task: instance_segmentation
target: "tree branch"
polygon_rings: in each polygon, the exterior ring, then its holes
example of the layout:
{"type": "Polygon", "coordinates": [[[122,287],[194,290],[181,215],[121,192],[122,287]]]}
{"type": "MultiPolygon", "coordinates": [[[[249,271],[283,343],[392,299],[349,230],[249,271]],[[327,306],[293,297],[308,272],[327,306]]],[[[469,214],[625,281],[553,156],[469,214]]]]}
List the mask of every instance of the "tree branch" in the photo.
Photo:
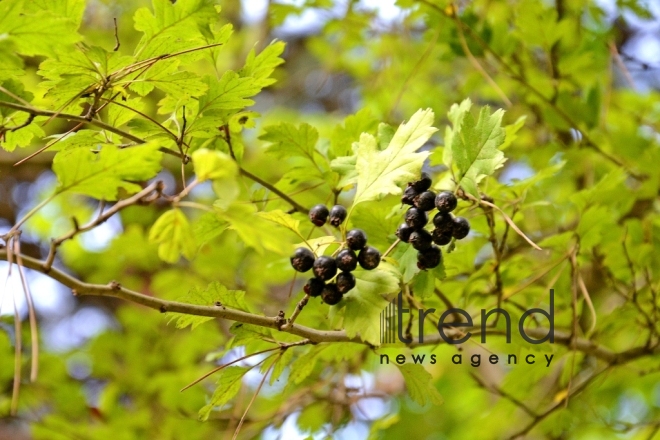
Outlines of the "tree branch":
{"type": "MultiPolygon", "coordinates": [[[[276,329],[280,328],[281,322],[279,317],[268,317],[220,306],[203,306],[173,301],[169,301],[150,296],[125,288],[115,281],[106,285],[85,283],[53,267],[47,272],[44,267],[45,262],[25,255],[21,255],[24,267],[43,273],[73,290],[74,295],[110,297],[118,298],[158,310],[162,313],[171,312],[225,319],[276,329]]],[[[555,343],[567,346],[598,358],[612,365],[622,364],[645,356],[660,355],[660,344],[650,347],[645,346],[632,348],[622,352],[615,352],[588,339],[579,338],[573,339],[572,333],[562,330],[554,330],[555,343]]],[[[347,342],[371,345],[357,337],[348,337],[344,330],[321,330],[299,325],[280,330],[308,339],[313,343],[336,342],[347,342]]],[[[466,332],[471,332],[474,336],[482,334],[480,327],[464,328],[459,329],[447,328],[444,332],[449,338],[462,336],[466,332]]],[[[424,345],[438,345],[446,342],[438,335],[425,336],[423,343],[414,342],[407,345],[412,348],[424,345]]],[[[528,337],[540,339],[549,333],[547,328],[531,328],[526,330],[528,337]]],[[[505,334],[503,330],[487,329],[486,334],[500,336],[505,334]]],[[[0,249],[0,260],[8,261],[7,249],[0,249]]]]}
{"type": "Polygon", "coordinates": [[[157,193],[154,199],[158,197],[164,187],[163,183],[159,181],[151,184],[146,187],[141,191],[130,197],[122,200],[114,204],[111,208],[104,212],[100,212],[98,216],[87,224],[80,227],[76,225],[73,229],[66,234],[56,239],[51,240],[49,253],[43,267],[48,272],[52,266],[55,256],[58,247],[65,241],[72,238],[77,234],[88,231],[98,226],[106,221],[116,213],[125,208],[143,202],[152,201],[152,198],[147,199],[155,190],[157,193]]]}
{"type": "MultiPolygon", "coordinates": [[[[89,119],[83,116],[56,112],[47,110],[39,109],[14,103],[4,101],[0,101],[0,107],[10,108],[19,111],[25,112],[34,116],[48,116],[93,125],[105,130],[112,132],[139,144],[145,143],[146,142],[142,139],[104,122],[96,119],[89,119]]],[[[158,149],[164,153],[176,156],[176,157],[183,158],[178,152],[162,147],[158,149]]]]}

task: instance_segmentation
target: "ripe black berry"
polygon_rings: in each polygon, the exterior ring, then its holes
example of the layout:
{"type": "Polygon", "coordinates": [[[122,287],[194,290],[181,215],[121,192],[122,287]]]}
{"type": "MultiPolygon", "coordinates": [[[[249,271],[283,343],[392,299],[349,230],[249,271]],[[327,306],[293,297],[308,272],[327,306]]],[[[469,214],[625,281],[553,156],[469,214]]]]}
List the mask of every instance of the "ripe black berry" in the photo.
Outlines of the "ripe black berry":
{"type": "Polygon", "coordinates": [[[433,219],[433,223],[436,229],[442,232],[449,232],[450,234],[453,229],[453,218],[451,214],[443,212],[438,212],[433,219]]]}
{"type": "Polygon", "coordinates": [[[375,269],[379,265],[381,257],[380,253],[377,249],[368,246],[361,250],[358,256],[358,261],[361,267],[367,270],[375,269]]]}
{"type": "Polygon", "coordinates": [[[415,250],[423,250],[429,248],[432,244],[432,237],[430,233],[423,229],[413,232],[410,236],[410,242],[415,250]]]}
{"type": "Polygon", "coordinates": [[[343,294],[349,291],[354,288],[356,284],[356,280],[353,274],[346,272],[341,272],[336,279],[336,283],[337,289],[339,293],[343,294]]]}
{"type": "Polygon", "coordinates": [[[467,219],[460,217],[456,217],[453,221],[454,225],[453,226],[453,237],[457,239],[461,239],[465,238],[468,234],[470,230],[470,225],[467,219]]]}
{"type": "Polygon", "coordinates": [[[345,249],[340,251],[336,258],[336,264],[338,269],[345,272],[349,272],[355,270],[357,266],[358,262],[357,256],[353,250],[349,249],[345,249]]]}
{"type": "Polygon", "coordinates": [[[447,213],[453,211],[457,205],[457,201],[456,197],[453,192],[447,191],[441,191],[437,196],[435,200],[435,205],[439,212],[447,213]]]}
{"type": "Polygon", "coordinates": [[[430,187],[432,183],[431,177],[426,173],[422,172],[424,173],[421,173],[421,178],[417,181],[408,184],[412,187],[419,193],[421,193],[428,190],[430,187]]]}
{"type": "Polygon", "coordinates": [[[356,251],[363,249],[366,245],[367,239],[366,235],[364,231],[360,229],[352,229],[347,233],[346,238],[346,242],[349,248],[356,251]]]}
{"type": "Polygon", "coordinates": [[[328,217],[329,212],[326,206],[322,204],[318,204],[311,208],[309,212],[309,217],[313,224],[320,227],[324,225],[328,217]]]}
{"type": "Polygon", "coordinates": [[[401,201],[403,204],[412,205],[414,204],[414,199],[418,194],[418,193],[413,186],[408,186],[404,191],[403,195],[402,196],[401,201]]]}
{"type": "Polygon", "coordinates": [[[311,278],[306,283],[303,288],[304,292],[312,297],[317,297],[321,295],[323,290],[325,286],[325,282],[318,278],[311,278]]]}
{"type": "Polygon", "coordinates": [[[424,227],[428,222],[428,218],[427,213],[414,207],[407,210],[405,217],[405,221],[408,225],[414,229],[420,229],[424,227]]]}
{"type": "Polygon", "coordinates": [[[332,284],[326,284],[322,292],[322,301],[329,305],[333,305],[337,304],[341,300],[343,295],[338,290],[337,285],[330,283],[332,284]]]}
{"type": "Polygon", "coordinates": [[[444,231],[440,229],[434,229],[432,233],[432,239],[435,244],[442,246],[449,244],[451,240],[452,236],[452,230],[444,231]]]}
{"type": "Polygon", "coordinates": [[[336,205],[330,210],[329,217],[329,221],[332,226],[337,227],[344,221],[347,215],[347,211],[346,208],[340,205],[336,205]]]}
{"type": "Polygon", "coordinates": [[[414,206],[419,209],[425,211],[430,211],[435,208],[435,202],[436,194],[431,191],[425,191],[416,196],[414,200],[414,206]]]}
{"type": "Polygon", "coordinates": [[[296,271],[301,272],[305,272],[312,268],[315,261],[315,256],[313,252],[307,248],[300,247],[302,248],[298,248],[290,258],[291,265],[296,271]]]}
{"type": "Polygon", "coordinates": [[[327,256],[322,256],[317,258],[313,265],[313,271],[316,277],[324,280],[328,280],[335,276],[337,272],[337,266],[334,258],[327,256]]]}
{"type": "Polygon", "coordinates": [[[396,236],[402,241],[408,244],[411,233],[415,231],[415,229],[409,226],[405,223],[402,223],[398,228],[396,232],[396,236]]]}
{"type": "Polygon", "coordinates": [[[441,250],[437,246],[433,245],[425,250],[418,252],[417,259],[417,265],[419,269],[424,270],[434,268],[440,264],[442,256],[441,250]]]}

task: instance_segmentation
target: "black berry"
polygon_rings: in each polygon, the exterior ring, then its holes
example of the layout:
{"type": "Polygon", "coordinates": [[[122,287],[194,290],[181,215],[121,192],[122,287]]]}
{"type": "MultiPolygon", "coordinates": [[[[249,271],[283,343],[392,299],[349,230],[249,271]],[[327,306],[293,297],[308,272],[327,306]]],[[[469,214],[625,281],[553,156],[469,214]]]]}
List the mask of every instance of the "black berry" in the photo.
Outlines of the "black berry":
{"type": "Polygon", "coordinates": [[[403,195],[402,196],[401,201],[403,204],[412,205],[414,204],[414,199],[418,194],[418,193],[413,186],[408,186],[404,191],[403,195]]]}
{"type": "Polygon", "coordinates": [[[380,252],[376,249],[372,247],[366,247],[361,250],[358,256],[358,261],[360,265],[363,269],[370,270],[375,269],[379,265],[381,257],[380,252]]]}
{"type": "Polygon", "coordinates": [[[433,223],[436,229],[442,232],[448,232],[451,234],[454,225],[453,218],[451,214],[442,212],[438,212],[433,219],[433,223]]]}
{"type": "Polygon", "coordinates": [[[430,233],[423,229],[413,232],[410,236],[410,242],[415,250],[423,250],[431,247],[432,243],[432,237],[430,233]]]}
{"type": "Polygon", "coordinates": [[[441,191],[437,196],[435,200],[435,205],[439,212],[447,213],[453,211],[457,205],[457,201],[456,197],[453,192],[447,191],[441,191]]]}
{"type": "Polygon", "coordinates": [[[340,251],[336,258],[336,264],[338,269],[345,272],[349,272],[355,270],[357,266],[358,262],[357,256],[353,250],[349,249],[345,249],[340,251]]]}
{"type": "Polygon", "coordinates": [[[338,290],[337,285],[330,283],[332,284],[326,284],[322,292],[322,301],[329,305],[333,305],[337,304],[341,300],[343,295],[338,290]]]}
{"type": "Polygon", "coordinates": [[[432,233],[432,239],[435,244],[442,246],[449,244],[452,238],[452,230],[444,231],[440,229],[434,229],[432,233]]]}
{"type": "Polygon", "coordinates": [[[318,204],[311,208],[309,212],[309,217],[313,224],[320,227],[324,225],[329,215],[329,212],[326,206],[322,204],[318,204]]]}
{"type": "Polygon", "coordinates": [[[428,221],[427,213],[414,207],[407,210],[405,217],[406,224],[414,229],[420,229],[424,227],[428,221]]]}
{"type": "Polygon", "coordinates": [[[341,272],[336,279],[336,283],[337,289],[339,293],[343,294],[349,291],[354,288],[356,284],[356,280],[353,274],[346,272],[341,272]]]}
{"type": "Polygon", "coordinates": [[[417,181],[410,183],[410,186],[415,189],[418,193],[421,193],[428,190],[430,187],[432,183],[431,177],[426,173],[422,172],[424,173],[421,173],[421,178],[417,181]]]}
{"type": "Polygon", "coordinates": [[[329,217],[329,221],[332,226],[337,227],[344,221],[347,215],[347,211],[346,208],[340,205],[336,205],[330,210],[329,217]]]}
{"type": "Polygon", "coordinates": [[[411,233],[415,231],[415,229],[409,226],[405,223],[404,223],[399,226],[399,227],[396,232],[396,236],[402,241],[408,244],[411,233]]]}
{"type": "Polygon", "coordinates": [[[431,191],[424,191],[414,198],[414,206],[418,209],[425,211],[431,211],[435,206],[435,202],[436,194],[431,191]]]}
{"type": "Polygon", "coordinates": [[[313,252],[307,248],[302,247],[295,250],[294,254],[290,257],[290,261],[292,266],[296,271],[301,272],[305,272],[312,268],[315,261],[315,256],[313,252]]]}
{"type": "Polygon", "coordinates": [[[470,230],[470,225],[467,219],[460,217],[456,217],[453,221],[453,237],[457,239],[461,239],[465,238],[468,234],[470,230]]]}
{"type": "Polygon", "coordinates": [[[419,269],[424,270],[434,268],[440,264],[442,256],[441,250],[437,246],[433,245],[427,249],[418,252],[417,259],[417,265],[419,269]]]}
{"type": "Polygon", "coordinates": [[[327,256],[318,257],[314,263],[313,268],[314,275],[318,278],[324,280],[328,280],[335,276],[337,272],[337,266],[334,258],[327,256]]]}
{"type": "Polygon", "coordinates": [[[353,250],[358,251],[362,249],[366,246],[367,240],[366,234],[363,230],[359,229],[352,229],[347,233],[346,238],[346,242],[349,248],[353,250]]]}
{"type": "Polygon", "coordinates": [[[325,282],[318,278],[311,278],[306,283],[303,288],[304,292],[312,297],[317,297],[321,295],[323,290],[325,286],[325,282]]]}

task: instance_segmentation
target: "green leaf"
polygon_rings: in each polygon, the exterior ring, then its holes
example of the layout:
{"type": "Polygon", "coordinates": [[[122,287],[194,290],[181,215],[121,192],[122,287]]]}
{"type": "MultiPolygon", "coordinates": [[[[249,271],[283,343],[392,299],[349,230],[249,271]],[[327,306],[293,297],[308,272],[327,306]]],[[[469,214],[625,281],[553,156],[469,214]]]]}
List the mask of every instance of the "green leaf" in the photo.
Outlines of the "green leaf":
{"type": "MultiPolygon", "coordinates": [[[[0,142],[0,146],[5,150],[9,152],[13,151],[17,147],[25,147],[29,146],[34,138],[42,138],[45,134],[39,123],[42,121],[36,120],[27,126],[15,131],[7,131],[4,135],[4,140],[0,142]]],[[[19,124],[25,121],[28,115],[24,114],[22,116],[13,118],[14,124],[19,124]]]]}
{"type": "Polygon", "coordinates": [[[376,346],[380,344],[380,324],[379,315],[389,302],[384,296],[398,292],[399,286],[397,277],[389,270],[384,270],[382,262],[378,269],[371,271],[358,271],[354,272],[356,279],[356,287],[345,296],[339,306],[332,306],[333,313],[337,313],[340,309],[344,309],[344,329],[349,337],[359,336],[364,341],[376,346]]]}
{"type": "Polygon", "coordinates": [[[161,215],[151,228],[149,235],[150,242],[159,244],[158,251],[158,255],[163,261],[171,263],[176,263],[179,259],[181,255],[190,260],[194,257],[196,250],[196,244],[192,229],[185,214],[179,208],[174,208],[161,215]]]}
{"type": "MultiPolygon", "coordinates": [[[[136,118],[141,117],[134,110],[143,112],[145,107],[145,102],[138,98],[133,99],[128,99],[122,103],[127,107],[110,104],[108,110],[107,122],[115,127],[119,127],[127,123],[136,118]]],[[[150,121],[145,121],[159,130],[162,130],[159,126],[150,121]]]]}
{"type": "Polygon", "coordinates": [[[376,200],[387,194],[397,194],[401,192],[401,185],[418,177],[424,159],[428,156],[429,152],[417,152],[437,129],[432,126],[434,115],[431,109],[417,111],[407,123],[401,124],[386,149],[379,151],[376,138],[368,134],[362,134],[358,145],[356,169],[358,174],[357,183],[357,190],[354,201],[354,206],[365,201],[376,200]]]}
{"type": "Polygon", "coordinates": [[[472,105],[471,99],[467,98],[459,104],[453,104],[447,114],[449,120],[454,128],[448,126],[445,128],[444,147],[442,150],[436,150],[431,156],[431,162],[433,165],[443,163],[450,168],[452,161],[452,147],[454,135],[456,133],[460,130],[465,116],[469,111],[472,105]]]}
{"type": "Polygon", "coordinates": [[[160,161],[162,156],[157,143],[150,143],[123,149],[112,146],[106,146],[96,153],[83,148],[67,150],[57,153],[53,161],[53,170],[58,178],[59,184],[56,193],[70,192],[82,194],[108,201],[117,200],[119,188],[129,193],[138,192],[142,188],[134,181],[144,181],[155,176],[161,169],[160,161]]]}
{"type": "Polygon", "coordinates": [[[398,263],[398,269],[401,274],[403,284],[404,283],[409,283],[420,270],[417,265],[417,251],[411,246],[404,243],[399,245],[393,256],[393,257],[398,263]]]}
{"type": "Polygon", "coordinates": [[[210,23],[217,19],[218,14],[212,0],[181,0],[174,2],[167,0],[152,0],[153,12],[146,8],[139,8],[134,15],[135,29],[144,33],[135,51],[137,60],[141,60],[161,55],[201,46],[205,43],[201,30],[208,27],[210,23]]]}
{"type": "Polygon", "coordinates": [[[340,175],[340,179],[336,186],[339,188],[347,188],[353,185],[357,182],[358,174],[356,170],[357,155],[353,155],[351,156],[347,156],[339,157],[331,161],[330,165],[332,170],[340,175]]]}
{"type": "Polygon", "coordinates": [[[443,401],[442,397],[434,386],[433,379],[430,373],[428,373],[422,365],[416,364],[405,364],[401,365],[397,365],[404,378],[409,395],[413,401],[424,407],[429,403],[435,405],[441,405],[443,401]]]}
{"type": "Polygon", "coordinates": [[[270,329],[263,327],[239,322],[235,322],[230,328],[230,333],[234,335],[230,345],[233,347],[244,345],[249,341],[256,340],[262,340],[265,338],[272,338],[272,333],[270,329]]]}
{"type": "Polygon", "coordinates": [[[80,36],[76,31],[80,23],[81,9],[83,5],[81,1],[66,2],[73,8],[64,10],[62,0],[49,2],[42,1],[36,2],[20,0],[3,0],[0,4],[0,34],[3,40],[9,39],[15,46],[18,53],[28,56],[43,55],[53,55],[55,48],[72,44],[79,40],[80,36]]]}
{"type": "Polygon", "coordinates": [[[274,211],[262,212],[257,213],[260,217],[286,228],[293,232],[301,238],[305,239],[304,238],[299,230],[300,221],[295,219],[289,214],[281,210],[272,210],[274,211]]]}
{"type": "Polygon", "coordinates": [[[427,270],[423,271],[420,271],[418,275],[414,278],[414,282],[412,288],[414,295],[420,298],[424,299],[432,296],[434,290],[435,284],[435,276],[433,272],[427,270]]]}
{"type": "Polygon", "coordinates": [[[269,382],[271,386],[277,381],[287,367],[289,367],[295,350],[288,349],[283,351],[280,355],[276,356],[274,365],[271,374],[270,380],[269,382]]]}
{"type": "Polygon", "coordinates": [[[205,79],[208,89],[207,94],[201,97],[199,101],[199,113],[202,114],[206,112],[212,111],[234,109],[241,109],[254,104],[253,100],[247,98],[254,96],[260,91],[260,87],[255,80],[249,77],[240,77],[236,72],[230,71],[226,71],[219,80],[209,77],[205,79]]]}
{"type": "Polygon", "coordinates": [[[523,115],[516,120],[513,124],[510,124],[504,127],[505,131],[505,138],[504,142],[500,145],[500,150],[504,150],[510,146],[518,137],[517,134],[520,129],[524,126],[526,119],[526,115],[523,115]]]}
{"type": "Polygon", "coordinates": [[[479,199],[479,193],[477,185],[484,177],[491,175],[505,163],[504,154],[498,148],[505,141],[505,133],[501,126],[502,117],[505,112],[501,109],[491,114],[488,107],[484,107],[480,112],[477,122],[468,110],[465,111],[463,122],[459,130],[455,131],[451,146],[453,160],[459,171],[459,180],[456,184],[475,197],[479,199]]]}
{"type": "Polygon", "coordinates": [[[245,245],[254,249],[260,254],[262,254],[267,251],[279,254],[287,252],[288,244],[279,236],[273,233],[272,229],[266,220],[257,215],[256,206],[235,202],[225,208],[218,204],[214,204],[218,217],[229,224],[228,228],[235,231],[241,240],[245,245]]]}
{"type": "Polygon", "coordinates": [[[313,347],[306,353],[295,360],[291,366],[291,372],[289,378],[289,388],[294,384],[297,385],[303,382],[313,371],[319,356],[327,346],[323,345],[313,347]]]}
{"type": "Polygon", "coordinates": [[[227,403],[237,394],[240,389],[243,376],[251,369],[241,367],[231,366],[224,369],[220,372],[220,378],[218,379],[217,386],[208,404],[201,408],[199,412],[199,418],[202,422],[208,420],[211,412],[215,407],[221,407],[227,403]]]}
{"type": "Polygon", "coordinates": [[[130,88],[141,96],[145,96],[155,88],[160,90],[169,95],[169,98],[178,100],[184,104],[190,101],[189,97],[196,97],[200,96],[206,92],[208,85],[203,82],[201,77],[191,72],[183,71],[178,71],[179,60],[169,60],[160,62],[139,76],[135,75],[137,78],[131,81],[130,88]]]}
{"type": "Polygon", "coordinates": [[[326,251],[333,243],[337,243],[337,238],[333,236],[325,236],[317,238],[308,239],[300,243],[295,244],[292,248],[307,247],[311,249],[317,256],[324,255],[326,251]]]}
{"type": "Polygon", "coordinates": [[[330,151],[334,157],[351,156],[353,153],[352,144],[358,141],[362,133],[367,133],[374,132],[377,128],[378,122],[368,109],[363,109],[352,115],[350,115],[345,118],[343,125],[339,125],[335,127],[332,133],[330,151]]]}
{"type": "Polygon", "coordinates": [[[234,179],[238,174],[238,167],[235,161],[228,155],[222,152],[216,150],[200,149],[191,154],[197,179],[200,183],[206,180],[212,180],[229,178],[234,179]]]}
{"type": "MultiPolygon", "coordinates": [[[[203,306],[216,306],[216,303],[220,303],[222,307],[227,307],[248,312],[248,307],[245,301],[245,292],[238,290],[229,290],[223,285],[218,282],[211,282],[206,289],[202,290],[196,287],[192,288],[185,296],[179,299],[180,302],[203,306]]],[[[170,322],[174,321],[177,328],[182,329],[189,326],[193,329],[205,322],[216,319],[212,317],[199,316],[172,312],[167,312],[166,315],[170,322]]]]}
{"type": "Polygon", "coordinates": [[[285,43],[280,41],[274,41],[256,56],[254,48],[249,53],[244,67],[239,71],[240,77],[250,77],[255,80],[255,84],[262,88],[272,84],[277,80],[270,78],[276,67],[283,63],[283,59],[279,57],[283,52],[285,47],[285,43]]]}
{"type": "Polygon", "coordinates": [[[214,212],[207,212],[197,219],[193,224],[193,231],[198,247],[212,240],[222,234],[228,226],[226,222],[222,221],[214,212]]]}
{"type": "Polygon", "coordinates": [[[283,122],[275,126],[265,127],[264,134],[258,138],[264,141],[272,143],[265,151],[279,158],[286,158],[292,156],[307,158],[312,164],[316,164],[316,158],[317,152],[315,148],[319,137],[317,130],[309,124],[303,123],[297,127],[290,123],[283,122]]]}

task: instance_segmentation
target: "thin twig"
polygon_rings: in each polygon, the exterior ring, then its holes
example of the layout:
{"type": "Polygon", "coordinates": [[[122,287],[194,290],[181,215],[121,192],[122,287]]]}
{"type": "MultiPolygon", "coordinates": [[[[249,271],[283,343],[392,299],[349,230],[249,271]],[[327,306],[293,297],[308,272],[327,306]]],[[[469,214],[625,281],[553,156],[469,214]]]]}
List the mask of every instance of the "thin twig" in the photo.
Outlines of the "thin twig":
{"type": "Polygon", "coordinates": [[[494,204],[483,199],[479,200],[473,196],[467,193],[464,193],[464,196],[469,199],[482,205],[488,206],[495,209],[502,215],[505,220],[515,232],[519,235],[533,247],[538,250],[543,250],[537,245],[522,232],[508,215],[504,211],[494,204]]]}
{"type": "Polygon", "coordinates": [[[622,72],[628,83],[630,87],[634,90],[637,88],[632,77],[629,71],[622,60],[619,53],[617,48],[613,41],[609,41],[608,45],[610,52],[616,63],[622,72]]]}
{"type": "Polygon", "coordinates": [[[470,373],[470,375],[481,387],[490,392],[504,398],[508,400],[521,409],[533,418],[538,417],[538,415],[526,405],[522,402],[500,388],[493,385],[488,385],[480,378],[474,373],[470,373]]]}
{"type": "Polygon", "coordinates": [[[28,314],[30,327],[31,343],[31,363],[30,382],[36,382],[38,374],[39,352],[39,345],[38,328],[33,298],[24,272],[20,249],[20,239],[14,239],[14,246],[18,271],[24,294],[28,308],[28,314]]]}
{"type": "Polygon", "coordinates": [[[236,440],[244,421],[247,414],[249,410],[253,404],[261,389],[266,379],[273,368],[276,362],[281,358],[282,354],[280,354],[277,359],[275,359],[264,374],[262,379],[259,384],[254,394],[242,416],[231,440],[236,440]]]}
{"type": "Polygon", "coordinates": [[[278,346],[250,354],[245,355],[232,361],[217,367],[206,373],[181,389],[180,392],[184,391],[205,379],[215,373],[227,367],[244,360],[254,356],[281,349],[282,348],[278,346]]]}
{"type": "Polygon", "coordinates": [[[402,240],[398,239],[396,241],[392,243],[392,244],[383,254],[381,258],[384,258],[388,256],[401,241],[402,240]]]}
{"type": "MultiPolygon", "coordinates": [[[[58,118],[79,122],[86,124],[94,125],[100,128],[114,133],[139,144],[145,143],[146,141],[120,129],[96,119],[88,120],[82,116],[70,114],[52,112],[54,111],[44,110],[4,101],[0,101],[0,107],[10,108],[16,110],[21,111],[39,116],[55,116],[58,118]]],[[[180,157],[178,152],[162,147],[159,150],[165,153],[180,157]]]]}
{"type": "Polygon", "coordinates": [[[481,65],[477,59],[473,55],[468,45],[463,32],[462,27],[458,21],[458,17],[457,14],[453,14],[454,19],[457,23],[457,29],[461,46],[467,58],[473,66],[494,89],[507,106],[507,107],[511,107],[512,103],[503,91],[481,65]]]}
{"type": "Polygon", "coordinates": [[[310,294],[306,294],[298,303],[292,315],[288,320],[287,323],[282,326],[281,330],[285,330],[293,326],[296,319],[300,313],[307,304],[310,298],[310,294]]]}
{"type": "Polygon", "coordinates": [[[74,228],[64,235],[52,240],[50,246],[49,253],[43,267],[47,272],[52,266],[57,249],[63,242],[70,239],[79,234],[93,229],[106,221],[115,214],[125,208],[134,205],[145,202],[152,202],[160,195],[163,188],[163,183],[159,181],[150,184],[141,191],[130,197],[122,200],[114,204],[111,208],[104,212],[100,211],[98,216],[87,224],[82,226],[74,225],[74,228]],[[156,192],[155,196],[152,195],[156,192]]]}
{"type": "Polygon", "coordinates": [[[120,47],[120,42],[118,34],[118,26],[116,17],[114,18],[113,19],[114,25],[114,29],[115,45],[113,49],[116,53],[120,47]]]}

